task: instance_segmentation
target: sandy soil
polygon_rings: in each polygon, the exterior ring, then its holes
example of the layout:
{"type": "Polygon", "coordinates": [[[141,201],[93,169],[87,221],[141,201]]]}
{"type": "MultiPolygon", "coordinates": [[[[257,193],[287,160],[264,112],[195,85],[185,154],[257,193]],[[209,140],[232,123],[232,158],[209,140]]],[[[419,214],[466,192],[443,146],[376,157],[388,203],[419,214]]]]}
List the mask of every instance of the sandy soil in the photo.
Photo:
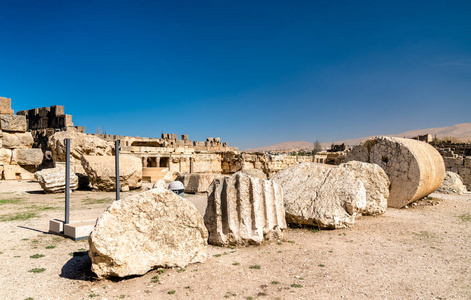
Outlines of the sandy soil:
{"type": "MultiPolygon", "coordinates": [[[[90,269],[90,261],[87,254],[88,244],[86,240],[76,242],[70,239],[48,233],[48,219],[64,217],[64,194],[45,195],[36,182],[16,182],[0,181],[0,299],[122,299],[343,299],[471,299],[471,194],[456,196],[433,194],[433,200],[425,201],[406,209],[389,209],[384,215],[377,217],[361,217],[352,229],[316,232],[309,229],[288,229],[286,241],[255,247],[230,249],[210,246],[207,263],[190,265],[184,269],[167,269],[161,274],[154,270],[142,276],[118,280],[96,280],[90,269]],[[39,273],[30,272],[36,268],[45,270],[39,273]]],[[[79,191],[71,194],[71,219],[88,219],[96,217],[113,201],[114,193],[79,191]]],[[[188,196],[201,212],[205,210],[205,196],[188,196]]],[[[123,197],[136,192],[122,193],[123,197]]]]}

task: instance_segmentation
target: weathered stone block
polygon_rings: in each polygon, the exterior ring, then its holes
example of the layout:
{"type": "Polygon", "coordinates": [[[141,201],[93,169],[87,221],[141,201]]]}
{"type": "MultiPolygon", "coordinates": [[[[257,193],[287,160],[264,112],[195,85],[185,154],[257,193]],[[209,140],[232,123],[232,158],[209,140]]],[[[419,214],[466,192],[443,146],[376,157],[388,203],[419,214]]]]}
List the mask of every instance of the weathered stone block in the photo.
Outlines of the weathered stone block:
{"type": "Polygon", "coordinates": [[[303,163],[288,168],[275,174],[271,179],[283,187],[284,199],[287,222],[302,225],[313,225],[320,228],[335,229],[353,227],[356,217],[366,206],[366,190],[363,183],[354,176],[351,171],[346,169],[323,164],[309,163],[303,163]]]}
{"type": "Polygon", "coordinates": [[[2,114],[4,115],[0,115],[0,128],[2,131],[9,132],[25,132],[26,130],[26,117],[22,115],[16,115],[2,114]]]}
{"type": "Polygon", "coordinates": [[[258,245],[267,240],[283,240],[283,230],[286,229],[285,212],[283,205],[283,192],[281,186],[271,181],[251,177],[242,173],[237,173],[229,177],[215,179],[210,187],[210,193],[208,197],[208,203],[204,218],[205,224],[209,232],[209,243],[216,245],[258,245]]]}
{"type": "Polygon", "coordinates": [[[225,176],[211,173],[184,173],[177,176],[176,181],[182,182],[185,188],[185,193],[200,193],[207,192],[210,185],[214,179],[221,178],[225,176]]]}
{"type": "Polygon", "coordinates": [[[0,114],[7,114],[11,115],[13,114],[13,110],[11,108],[11,100],[10,98],[0,97],[0,114]]]}
{"type": "Polygon", "coordinates": [[[437,192],[448,194],[462,194],[466,192],[467,191],[466,187],[463,183],[459,175],[455,173],[450,172],[446,172],[444,180],[437,192]]]}
{"type": "Polygon", "coordinates": [[[12,150],[10,149],[0,148],[0,165],[7,165],[11,164],[12,150]]]}
{"type": "Polygon", "coordinates": [[[37,148],[33,148],[31,149],[13,149],[12,154],[12,159],[11,164],[25,165],[29,165],[38,166],[42,163],[44,154],[43,153],[41,149],[37,148]]]}
{"type": "Polygon", "coordinates": [[[34,142],[34,140],[31,134],[31,132],[19,133],[11,133],[3,132],[3,142],[2,146],[3,148],[14,149],[26,149],[31,148],[34,142]]]}
{"type": "MultiPolygon", "coordinates": [[[[35,173],[34,176],[38,181],[40,185],[46,193],[61,193],[65,192],[65,167],[55,167],[57,168],[44,169],[35,173]]],[[[72,172],[70,172],[70,189],[73,190],[77,189],[79,183],[78,176],[72,172]]]]}
{"type": "Polygon", "coordinates": [[[89,239],[89,253],[92,263],[92,270],[99,277],[121,277],[144,274],[154,268],[161,267],[184,267],[191,263],[204,262],[207,257],[207,243],[208,233],[205,227],[203,219],[192,203],[164,188],[160,187],[116,201],[99,217],[89,239]]]}
{"type": "MultiPolygon", "coordinates": [[[[87,156],[83,155],[81,160],[83,168],[90,180],[90,184],[94,189],[102,191],[114,191],[116,188],[115,160],[115,156],[87,156]]],[[[126,190],[140,188],[142,185],[142,163],[140,158],[129,155],[120,155],[119,159],[120,183],[121,190],[126,190]]]]}
{"type": "Polygon", "coordinates": [[[50,112],[52,116],[59,116],[64,115],[64,106],[56,105],[50,107],[50,112]]]}
{"type": "Polygon", "coordinates": [[[366,207],[359,211],[364,215],[377,215],[385,213],[387,206],[387,202],[389,195],[389,185],[390,185],[388,177],[384,170],[379,165],[367,163],[364,162],[352,161],[350,162],[339,165],[339,167],[348,169],[355,178],[363,182],[366,190],[366,207]]]}

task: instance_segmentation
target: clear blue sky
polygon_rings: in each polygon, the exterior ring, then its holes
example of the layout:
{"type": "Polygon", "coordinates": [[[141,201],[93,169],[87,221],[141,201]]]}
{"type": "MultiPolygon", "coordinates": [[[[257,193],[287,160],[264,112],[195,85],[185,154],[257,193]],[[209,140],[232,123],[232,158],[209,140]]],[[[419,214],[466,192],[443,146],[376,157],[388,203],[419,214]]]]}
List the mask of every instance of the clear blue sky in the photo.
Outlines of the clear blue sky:
{"type": "Polygon", "coordinates": [[[133,135],[159,137],[162,130],[166,133],[189,134],[191,140],[204,140],[207,136],[220,137],[231,145],[242,149],[299,140],[328,142],[371,135],[398,133],[413,129],[447,126],[471,121],[471,1],[217,1],[36,1],[6,1],[0,0],[0,96],[12,98],[12,107],[15,111],[51,105],[64,105],[67,113],[73,115],[74,124],[85,126],[87,132],[95,133],[98,126],[109,134],[133,135]]]}

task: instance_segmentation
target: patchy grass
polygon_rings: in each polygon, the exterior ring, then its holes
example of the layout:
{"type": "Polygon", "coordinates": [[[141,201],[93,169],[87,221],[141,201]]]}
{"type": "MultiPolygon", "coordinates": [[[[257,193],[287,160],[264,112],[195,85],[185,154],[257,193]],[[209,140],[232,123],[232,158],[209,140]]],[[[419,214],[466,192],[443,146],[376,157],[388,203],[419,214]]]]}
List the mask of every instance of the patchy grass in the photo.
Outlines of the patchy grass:
{"type": "Polygon", "coordinates": [[[187,289],[190,289],[190,286],[186,286],[183,288],[187,289]]]}
{"type": "Polygon", "coordinates": [[[53,245],[48,245],[50,246],[46,246],[45,249],[53,249],[57,246],[53,245]]]}
{"type": "Polygon", "coordinates": [[[280,284],[280,282],[276,281],[271,281],[271,284],[278,285],[276,284],[280,284]]]}
{"type": "Polygon", "coordinates": [[[423,238],[431,240],[439,238],[440,237],[436,234],[428,231],[422,231],[419,233],[412,233],[416,236],[420,238],[423,238]]]}
{"type": "Polygon", "coordinates": [[[319,267],[325,267],[325,265],[323,264],[318,264],[319,267]]]}
{"type": "Polygon", "coordinates": [[[239,262],[235,262],[231,264],[235,266],[240,265],[240,263],[239,262]]]}
{"type": "Polygon", "coordinates": [[[176,291],[174,290],[170,290],[172,291],[168,291],[168,294],[172,295],[170,294],[175,294],[176,291]]]}
{"type": "Polygon", "coordinates": [[[82,204],[89,205],[97,204],[110,203],[115,200],[113,199],[115,198],[107,198],[95,199],[88,197],[82,200],[82,204]]]}
{"type": "Polygon", "coordinates": [[[17,221],[22,221],[37,217],[38,217],[38,214],[35,212],[20,212],[18,213],[8,214],[4,215],[0,215],[0,222],[17,221]]]}
{"type": "Polygon", "coordinates": [[[184,272],[187,270],[183,268],[177,268],[177,272],[179,273],[184,272]]]}
{"type": "Polygon", "coordinates": [[[455,217],[459,218],[462,222],[467,222],[471,221],[471,214],[463,214],[455,217]]]}
{"type": "Polygon", "coordinates": [[[295,283],[291,284],[291,287],[296,288],[301,288],[304,286],[300,284],[293,284],[295,283]]]}
{"type": "Polygon", "coordinates": [[[31,256],[30,257],[30,258],[35,259],[41,258],[46,256],[45,255],[39,254],[35,254],[31,256]]]}
{"type": "Polygon", "coordinates": [[[219,254],[216,254],[212,256],[214,257],[218,258],[216,257],[220,257],[223,255],[219,254]]]}
{"type": "Polygon", "coordinates": [[[34,268],[30,270],[27,272],[34,273],[41,273],[45,271],[47,269],[43,268],[34,268]]]}
{"type": "Polygon", "coordinates": [[[248,267],[251,269],[257,269],[257,270],[261,269],[261,266],[259,265],[255,265],[248,267]]]}
{"type": "Polygon", "coordinates": [[[19,204],[23,202],[24,200],[25,199],[18,198],[14,198],[12,199],[0,199],[0,205],[7,204],[19,204]]]}
{"type": "Polygon", "coordinates": [[[158,274],[162,274],[166,271],[162,268],[158,268],[157,271],[158,274]]]}
{"type": "Polygon", "coordinates": [[[160,281],[159,275],[156,275],[152,277],[151,280],[152,283],[156,283],[160,281]]]}

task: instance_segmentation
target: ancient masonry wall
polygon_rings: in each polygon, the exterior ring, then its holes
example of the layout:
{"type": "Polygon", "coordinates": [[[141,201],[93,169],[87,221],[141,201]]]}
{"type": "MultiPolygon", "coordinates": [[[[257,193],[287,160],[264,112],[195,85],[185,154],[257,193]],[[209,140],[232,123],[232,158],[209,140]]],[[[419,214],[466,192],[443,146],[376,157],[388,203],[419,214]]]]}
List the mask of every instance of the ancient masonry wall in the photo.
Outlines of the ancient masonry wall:
{"type": "Polygon", "coordinates": [[[34,173],[43,160],[43,152],[37,148],[33,148],[34,141],[31,133],[27,131],[27,123],[25,115],[13,115],[13,111],[11,108],[11,99],[0,97],[0,179],[13,180],[29,180],[34,179],[34,173]]]}
{"type": "Polygon", "coordinates": [[[471,190],[471,143],[461,143],[441,142],[436,143],[431,143],[439,152],[442,156],[445,164],[446,171],[450,171],[458,174],[462,179],[468,190],[471,190]]]}

